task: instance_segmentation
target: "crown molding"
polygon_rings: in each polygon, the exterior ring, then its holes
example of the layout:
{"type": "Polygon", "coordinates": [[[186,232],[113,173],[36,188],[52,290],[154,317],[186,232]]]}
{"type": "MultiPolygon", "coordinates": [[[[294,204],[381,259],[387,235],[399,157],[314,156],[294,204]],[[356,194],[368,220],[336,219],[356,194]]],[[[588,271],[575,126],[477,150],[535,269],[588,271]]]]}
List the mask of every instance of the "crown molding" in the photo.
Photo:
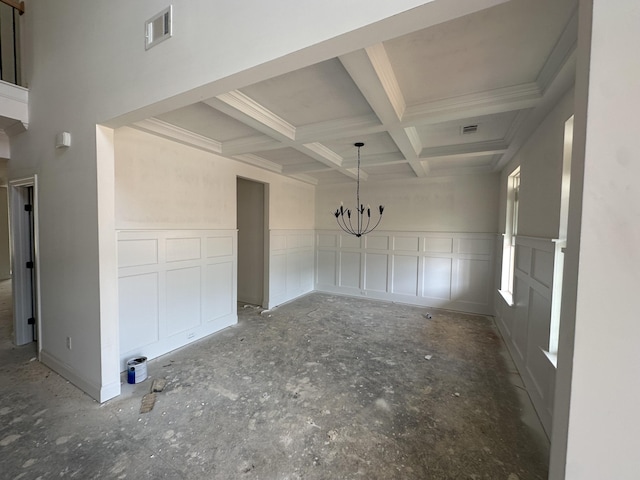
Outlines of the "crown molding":
{"type": "MultiPolygon", "coordinates": [[[[218,95],[216,99],[231,107],[241,113],[263,126],[291,140],[295,140],[296,136],[296,128],[288,122],[238,90],[235,90],[224,94],[218,95]]],[[[205,103],[209,104],[207,100],[205,103]]]]}
{"type": "Polygon", "coordinates": [[[322,144],[317,142],[311,143],[303,144],[303,148],[304,147],[315,154],[311,157],[318,160],[327,165],[340,167],[342,166],[343,158],[339,155],[322,144]]]}
{"type": "Polygon", "coordinates": [[[577,47],[578,29],[578,9],[576,8],[566,25],[557,42],[538,75],[536,82],[543,93],[547,90],[577,47]]]}
{"type": "Polygon", "coordinates": [[[463,144],[450,145],[438,147],[424,148],[420,154],[420,159],[450,158],[453,157],[471,157],[500,154],[506,152],[508,148],[508,144],[501,139],[496,141],[488,141],[463,144]]]}
{"type": "Polygon", "coordinates": [[[524,84],[497,89],[408,106],[402,121],[403,125],[411,126],[438,123],[447,121],[529,108],[536,106],[542,98],[541,90],[536,82],[524,84]]]}
{"type": "Polygon", "coordinates": [[[282,173],[282,166],[280,165],[253,154],[245,154],[243,155],[238,155],[231,157],[235,160],[254,166],[268,170],[277,173],[282,173]]]}
{"type": "Polygon", "coordinates": [[[199,149],[218,154],[222,154],[222,144],[215,140],[192,132],[156,118],[150,118],[142,121],[135,122],[132,126],[140,130],[159,136],[176,141],[183,144],[195,147],[199,149]]]}

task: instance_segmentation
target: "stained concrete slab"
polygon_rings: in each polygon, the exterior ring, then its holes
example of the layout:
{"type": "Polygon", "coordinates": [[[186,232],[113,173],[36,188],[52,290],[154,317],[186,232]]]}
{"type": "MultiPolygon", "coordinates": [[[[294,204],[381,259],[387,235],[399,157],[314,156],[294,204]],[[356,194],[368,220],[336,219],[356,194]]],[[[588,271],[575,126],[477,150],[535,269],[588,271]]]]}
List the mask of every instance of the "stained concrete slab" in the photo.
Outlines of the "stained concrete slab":
{"type": "MultiPolygon", "coordinates": [[[[123,395],[100,406],[38,361],[31,361],[34,346],[12,347],[7,340],[7,318],[1,318],[0,335],[0,477],[17,479],[76,478],[124,479],[157,478],[180,479],[457,479],[525,480],[546,478],[548,442],[540,430],[525,423],[530,408],[509,379],[514,377],[513,366],[503,357],[504,347],[491,318],[315,293],[268,312],[239,308],[239,324],[190,346],[148,362],[149,379],[136,385],[123,384],[123,395]],[[155,378],[168,380],[151,413],[139,414],[141,402],[155,378]]],[[[7,286],[0,284],[0,304],[5,301],[7,286]]],[[[0,316],[8,314],[0,305],[0,316]]]]}

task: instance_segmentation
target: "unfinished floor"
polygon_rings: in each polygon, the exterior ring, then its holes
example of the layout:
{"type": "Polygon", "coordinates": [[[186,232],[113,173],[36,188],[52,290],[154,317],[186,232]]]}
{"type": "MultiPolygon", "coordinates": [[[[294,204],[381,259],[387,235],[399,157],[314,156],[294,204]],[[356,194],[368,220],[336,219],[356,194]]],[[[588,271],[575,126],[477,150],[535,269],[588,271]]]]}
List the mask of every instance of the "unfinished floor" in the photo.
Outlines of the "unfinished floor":
{"type": "Polygon", "coordinates": [[[522,480],[546,478],[548,444],[531,412],[529,403],[491,318],[315,293],[268,312],[239,307],[239,324],[198,343],[149,362],[149,379],[137,385],[124,384],[122,396],[100,405],[34,359],[35,346],[15,347],[10,342],[11,320],[10,283],[0,283],[0,477],[10,479],[76,478],[81,479],[460,479],[522,480]],[[151,413],[139,414],[141,400],[156,377],[168,380],[151,413]]]}

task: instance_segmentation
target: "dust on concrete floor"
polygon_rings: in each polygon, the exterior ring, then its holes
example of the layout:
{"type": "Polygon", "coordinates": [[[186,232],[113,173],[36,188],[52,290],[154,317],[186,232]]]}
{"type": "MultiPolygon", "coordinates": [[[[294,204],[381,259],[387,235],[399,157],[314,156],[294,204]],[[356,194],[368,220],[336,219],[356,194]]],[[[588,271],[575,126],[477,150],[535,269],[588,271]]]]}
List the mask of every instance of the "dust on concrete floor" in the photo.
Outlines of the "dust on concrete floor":
{"type": "Polygon", "coordinates": [[[262,315],[255,309],[239,309],[239,324],[197,343],[149,362],[149,379],[137,385],[123,385],[123,395],[100,406],[38,361],[31,361],[34,347],[13,347],[2,338],[3,363],[0,369],[0,468],[2,478],[199,479],[544,479],[547,471],[545,441],[522,421],[523,405],[510,378],[515,375],[501,353],[504,347],[491,320],[484,317],[314,293],[262,315]],[[166,378],[169,382],[150,413],[139,414],[140,403],[153,378],[166,378]],[[430,321],[423,316],[428,311],[434,315],[430,321]]]}

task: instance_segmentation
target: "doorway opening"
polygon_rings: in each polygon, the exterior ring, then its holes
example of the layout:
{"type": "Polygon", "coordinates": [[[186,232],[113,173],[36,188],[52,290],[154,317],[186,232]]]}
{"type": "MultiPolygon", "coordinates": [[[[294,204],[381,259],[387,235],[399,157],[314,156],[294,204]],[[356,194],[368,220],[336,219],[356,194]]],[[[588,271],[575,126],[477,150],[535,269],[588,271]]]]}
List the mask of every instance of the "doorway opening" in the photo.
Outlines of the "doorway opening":
{"type": "Polygon", "coordinates": [[[38,234],[37,178],[33,177],[9,182],[9,194],[12,262],[14,329],[14,341],[16,345],[36,344],[39,357],[41,350],[41,333],[39,291],[38,234]]]}
{"type": "Polygon", "coordinates": [[[237,212],[238,244],[237,255],[238,262],[237,289],[237,299],[239,304],[247,304],[262,307],[268,298],[268,281],[266,277],[268,257],[268,184],[237,177],[237,212]]]}

